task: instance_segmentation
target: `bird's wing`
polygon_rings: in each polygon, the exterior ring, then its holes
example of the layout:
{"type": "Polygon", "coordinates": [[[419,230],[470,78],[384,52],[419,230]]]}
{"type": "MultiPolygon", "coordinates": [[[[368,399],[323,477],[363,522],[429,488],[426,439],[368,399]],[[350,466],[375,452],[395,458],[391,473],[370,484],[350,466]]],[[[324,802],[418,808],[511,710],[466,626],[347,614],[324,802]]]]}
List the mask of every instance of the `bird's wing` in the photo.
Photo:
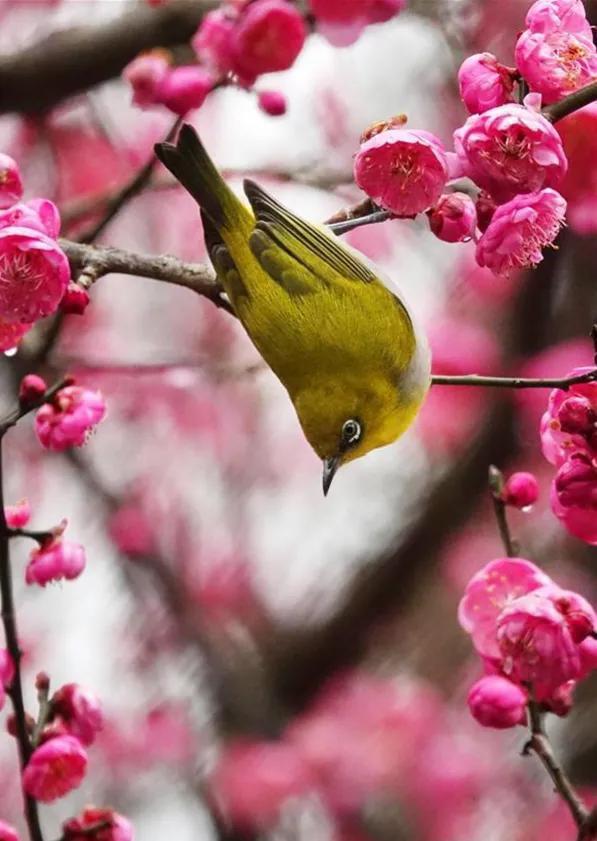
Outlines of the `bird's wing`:
{"type": "MultiPolygon", "coordinates": [[[[377,277],[368,267],[330,235],[295,215],[280,204],[255,183],[249,180],[244,180],[245,192],[257,219],[256,229],[271,240],[291,258],[325,281],[330,281],[330,270],[335,275],[345,279],[368,283],[376,281],[377,277]]],[[[261,250],[265,252],[265,248],[252,249],[259,260],[259,255],[255,252],[261,250]]]]}

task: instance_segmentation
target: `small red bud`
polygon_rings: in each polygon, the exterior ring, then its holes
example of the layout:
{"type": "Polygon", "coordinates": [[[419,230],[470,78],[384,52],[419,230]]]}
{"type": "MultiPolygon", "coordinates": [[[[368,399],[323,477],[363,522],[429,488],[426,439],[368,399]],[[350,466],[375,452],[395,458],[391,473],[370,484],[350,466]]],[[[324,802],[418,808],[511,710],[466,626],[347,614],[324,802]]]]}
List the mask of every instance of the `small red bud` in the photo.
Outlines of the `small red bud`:
{"type": "MultiPolygon", "coordinates": [[[[6,723],[6,729],[9,735],[17,738],[17,729],[16,718],[14,714],[10,714],[7,718],[6,723]]],[[[26,729],[29,734],[33,733],[35,726],[35,722],[32,716],[27,713],[25,717],[26,723],[26,729]]]]}
{"type": "Polygon", "coordinates": [[[38,692],[43,692],[47,693],[49,691],[50,683],[50,679],[47,673],[42,671],[37,674],[35,681],[35,687],[38,692]]]}
{"type": "Polygon", "coordinates": [[[67,288],[60,303],[60,308],[63,313],[68,314],[78,314],[80,315],[84,313],[90,301],[90,297],[87,291],[80,286],[71,282],[67,288]]]}
{"type": "Polygon", "coordinates": [[[263,91],[258,94],[258,101],[259,107],[262,111],[271,116],[280,116],[286,113],[287,107],[287,102],[285,96],[277,91],[269,90],[267,91],[263,91]]]}
{"type": "Polygon", "coordinates": [[[505,484],[501,495],[504,504],[514,507],[522,509],[529,507],[537,501],[539,490],[537,480],[533,474],[526,472],[518,472],[511,475],[505,484]]]}
{"type": "Polygon", "coordinates": [[[22,407],[33,405],[39,402],[47,390],[47,384],[40,376],[33,374],[28,374],[22,380],[19,389],[19,401],[22,407]]]}

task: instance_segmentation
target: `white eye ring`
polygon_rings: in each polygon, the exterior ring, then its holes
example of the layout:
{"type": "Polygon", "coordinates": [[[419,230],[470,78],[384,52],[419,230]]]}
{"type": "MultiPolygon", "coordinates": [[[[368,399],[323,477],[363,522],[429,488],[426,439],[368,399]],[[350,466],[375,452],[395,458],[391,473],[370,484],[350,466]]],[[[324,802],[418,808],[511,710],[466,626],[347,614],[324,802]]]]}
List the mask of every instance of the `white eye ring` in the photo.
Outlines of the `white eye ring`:
{"type": "Polygon", "coordinates": [[[342,441],[345,446],[352,446],[360,440],[361,436],[361,425],[356,419],[349,419],[343,424],[342,431],[342,441]]]}

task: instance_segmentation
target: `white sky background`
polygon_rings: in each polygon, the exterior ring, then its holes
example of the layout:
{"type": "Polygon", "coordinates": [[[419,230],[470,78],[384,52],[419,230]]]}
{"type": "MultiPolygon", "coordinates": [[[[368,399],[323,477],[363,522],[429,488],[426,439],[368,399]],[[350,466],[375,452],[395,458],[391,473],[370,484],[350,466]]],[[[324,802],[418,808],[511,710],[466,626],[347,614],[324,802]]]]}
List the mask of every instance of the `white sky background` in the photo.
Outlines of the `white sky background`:
{"type": "MultiPolygon", "coordinates": [[[[252,493],[248,502],[251,556],[255,559],[260,590],[273,612],[286,622],[313,621],[325,614],[361,557],[394,533],[420,490],[426,462],[413,434],[392,446],[378,451],[340,471],[326,500],[321,493],[320,464],[296,433],[297,421],[283,389],[268,372],[256,376],[253,387],[260,389],[273,450],[281,455],[290,440],[299,450],[300,467],[283,486],[252,493]]],[[[371,122],[402,112],[408,113],[410,126],[440,131],[438,95],[451,61],[438,29],[406,13],[397,22],[369,29],[356,45],[339,51],[313,36],[292,71],[262,79],[259,87],[281,89],[289,96],[289,115],[275,119],[260,114],[252,97],[235,91],[220,91],[199,115],[198,124],[219,165],[237,169],[296,169],[328,157],[320,111],[323,90],[331,91],[345,106],[351,138],[334,156],[333,165],[345,170],[361,130],[371,122]]],[[[108,699],[107,706],[134,705],[145,691],[118,661],[118,639],[131,607],[116,567],[117,561],[87,500],[67,470],[56,461],[52,483],[36,505],[34,524],[47,525],[69,517],[69,535],[86,546],[90,565],[79,581],[39,592],[18,588],[20,622],[28,635],[43,642],[36,667],[50,672],[55,687],[66,681],[80,681],[108,699]]],[[[384,270],[397,280],[411,306],[424,318],[441,305],[445,274],[459,250],[438,242],[418,224],[390,222],[395,245],[384,270]]],[[[141,786],[127,806],[142,841],[159,841],[166,830],[179,841],[193,841],[210,835],[182,785],[164,774],[157,785],[141,786]]],[[[118,352],[130,358],[176,356],[175,334],[170,348],[164,346],[164,332],[143,329],[172,290],[111,277],[97,291],[100,299],[143,292],[143,301],[131,312],[118,306],[126,341],[118,352]]],[[[57,10],[44,12],[28,3],[6,14],[0,29],[0,47],[14,49],[41,33],[50,18],[58,27],[76,21],[87,23],[118,13],[125,4],[115,0],[67,0],[57,10]]],[[[119,136],[157,116],[140,117],[128,107],[129,94],[121,83],[111,83],[93,94],[100,109],[110,113],[119,136]]],[[[273,189],[298,212],[320,220],[340,205],[337,199],[316,189],[283,185],[273,189]]],[[[177,480],[196,501],[197,511],[207,510],[217,519],[218,507],[204,481],[210,466],[185,463],[176,467],[177,480]]],[[[138,215],[126,213],[110,235],[114,243],[151,252],[151,237],[138,215]]],[[[72,813],[93,794],[93,748],[89,789],[42,810],[48,839],[57,835],[57,821],[72,813]]],[[[108,421],[89,446],[91,451],[108,460],[110,445],[123,446],[108,421]]],[[[8,501],[24,492],[22,477],[8,475],[8,501]]],[[[14,121],[0,119],[0,140],[10,135],[14,121]]],[[[135,453],[131,452],[121,471],[134,473],[135,453]]],[[[0,736],[0,758],[15,748],[0,736]]]]}

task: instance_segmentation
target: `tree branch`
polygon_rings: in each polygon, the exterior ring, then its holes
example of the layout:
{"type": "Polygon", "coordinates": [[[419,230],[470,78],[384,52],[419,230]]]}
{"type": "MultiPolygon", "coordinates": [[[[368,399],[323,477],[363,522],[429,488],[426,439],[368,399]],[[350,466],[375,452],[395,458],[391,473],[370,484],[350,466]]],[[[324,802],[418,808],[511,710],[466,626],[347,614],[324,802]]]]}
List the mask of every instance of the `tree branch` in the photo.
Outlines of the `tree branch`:
{"type": "Polygon", "coordinates": [[[160,46],[171,47],[189,41],[206,12],[219,5],[217,0],[172,0],[156,9],[143,3],[135,4],[134,9],[107,23],[95,26],[81,26],[54,33],[23,50],[0,58],[0,113],[15,111],[29,113],[42,112],[51,108],[69,96],[79,93],[119,75],[123,69],[139,52],[160,46]]]}
{"type": "Polygon", "coordinates": [[[506,388],[520,389],[529,388],[558,388],[567,391],[572,385],[591,382],[597,380],[597,368],[584,374],[560,378],[530,378],[482,376],[474,374],[461,376],[443,375],[432,375],[431,380],[432,385],[464,386],[506,388]]]}
{"type": "Polygon", "coordinates": [[[572,113],[597,100],[597,82],[592,82],[584,87],[568,95],[561,100],[546,107],[542,110],[543,115],[552,122],[556,122],[572,113]]]}

